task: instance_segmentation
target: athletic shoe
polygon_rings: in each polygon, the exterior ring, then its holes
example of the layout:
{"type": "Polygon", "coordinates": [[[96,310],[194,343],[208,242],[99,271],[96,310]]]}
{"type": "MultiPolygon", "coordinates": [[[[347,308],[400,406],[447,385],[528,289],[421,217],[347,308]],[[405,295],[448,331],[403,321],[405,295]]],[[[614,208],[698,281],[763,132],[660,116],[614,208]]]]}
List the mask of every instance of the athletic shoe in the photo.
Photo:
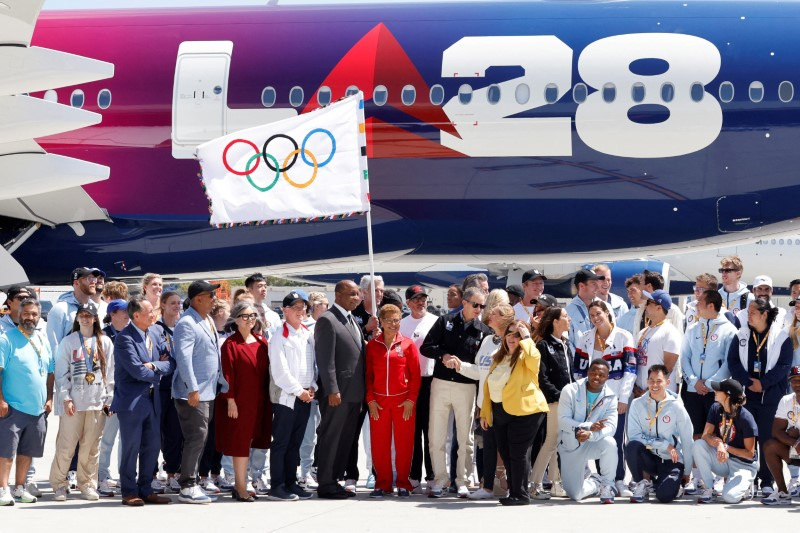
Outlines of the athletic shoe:
{"type": "Polygon", "coordinates": [[[796,497],[800,497],[800,480],[797,478],[791,478],[790,482],[787,488],[788,494],[794,498],[796,497]]]}
{"type": "Polygon", "coordinates": [[[704,488],[697,498],[697,503],[699,504],[714,503],[715,499],[714,489],[710,488],[704,488]]]}
{"type": "Polygon", "coordinates": [[[200,485],[206,493],[208,495],[215,494],[219,494],[221,491],[213,481],[209,478],[205,478],[200,481],[200,485]]]}
{"type": "Polygon", "coordinates": [[[173,493],[179,494],[182,490],[178,481],[178,476],[173,476],[169,478],[166,487],[166,489],[173,493]]]}
{"type": "Polygon", "coordinates": [[[108,484],[107,480],[99,482],[98,492],[100,496],[107,497],[115,497],[115,492],[108,484]]]}
{"type": "Polygon", "coordinates": [[[181,490],[178,496],[178,501],[182,503],[193,504],[208,504],[212,502],[212,500],[208,495],[204,493],[200,486],[194,485],[181,489],[181,490]]]}
{"type": "Polygon", "coordinates": [[[67,499],[67,487],[60,487],[54,490],[54,500],[57,501],[66,501],[67,499]]]}
{"type": "Polygon", "coordinates": [[[773,491],[772,493],[765,497],[760,500],[762,504],[771,506],[778,505],[790,505],[792,501],[792,497],[787,493],[780,491],[773,491]]]}
{"type": "Polygon", "coordinates": [[[67,480],[68,488],[71,490],[76,490],[77,488],[77,475],[76,471],[69,471],[67,476],[67,480]]]}
{"type": "Polygon", "coordinates": [[[722,493],[725,481],[724,477],[715,476],[713,488],[713,492],[715,496],[720,496],[722,493]]]}
{"type": "Polygon", "coordinates": [[[472,500],[478,500],[493,499],[494,497],[493,492],[488,490],[484,488],[480,488],[469,495],[468,498],[472,500]]]}
{"type": "Polygon", "coordinates": [[[549,500],[551,497],[551,492],[545,490],[543,484],[535,484],[530,494],[532,499],[539,500],[549,500]]]}
{"type": "Polygon", "coordinates": [[[606,504],[614,504],[614,490],[611,485],[602,485],[600,492],[600,499],[601,503],[606,504]]]}
{"type": "Polygon", "coordinates": [[[246,485],[246,490],[249,494],[253,496],[257,496],[257,492],[252,483],[253,482],[248,481],[246,485]]]}
{"type": "Polygon", "coordinates": [[[615,489],[618,496],[624,498],[629,498],[632,496],[632,492],[626,485],[623,480],[617,480],[615,483],[615,489]]]}
{"type": "Polygon", "coordinates": [[[9,487],[0,487],[0,506],[14,506],[15,501],[12,495],[9,487]]]}
{"type": "Polygon", "coordinates": [[[772,485],[766,485],[761,487],[761,492],[762,496],[766,497],[770,495],[774,492],[774,489],[772,485]]]}
{"type": "Polygon", "coordinates": [[[119,488],[119,484],[117,480],[111,478],[107,478],[106,483],[107,481],[108,486],[113,489],[119,488]]]}
{"type": "MultiPolygon", "coordinates": [[[[40,489],[38,487],[36,481],[32,481],[28,483],[27,484],[26,488],[29,493],[37,498],[41,498],[42,497],[42,493],[40,489]]],[[[796,483],[796,478],[795,481],[796,483]]]]}
{"type": "Polygon", "coordinates": [[[695,495],[699,493],[704,487],[705,489],[704,483],[700,480],[696,480],[693,478],[691,478],[684,487],[684,493],[687,495],[695,495]]]}
{"type": "Polygon", "coordinates": [[[91,501],[95,501],[99,500],[99,495],[95,489],[90,486],[86,486],[81,491],[81,497],[86,500],[91,501]]]}
{"type": "Polygon", "coordinates": [[[313,494],[305,490],[297,484],[293,484],[288,487],[288,491],[298,496],[299,499],[304,500],[312,498],[313,494]]]}
{"type": "Polygon", "coordinates": [[[295,501],[299,500],[298,495],[288,491],[282,484],[271,488],[267,496],[268,499],[276,501],[295,501]]]}
{"type": "Polygon", "coordinates": [[[564,497],[564,498],[568,496],[565,490],[561,481],[555,481],[552,485],[550,492],[553,497],[564,497]]]}
{"type": "Polygon", "coordinates": [[[587,494],[586,497],[600,495],[603,484],[598,474],[592,474],[587,478],[593,483],[594,487],[591,493],[587,494]]]}
{"type": "Polygon", "coordinates": [[[469,490],[465,485],[457,488],[457,494],[459,498],[469,498],[470,494],[469,490]]]}
{"type": "Polygon", "coordinates": [[[357,480],[351,479],[346,479],[344,489],[349,492],[355,493],[356,492],[356,488],[357,480]]]}
{"type": "Polygon", "coordinates": [[[417,484],[413,486],[413,488],[411,492],[411,494],[418,495],[422,495],[426,494],[426,490],[423,488],[422,484],[418,482],[417,484]]]}
{"type": "Polygon", "coordinates": [[[215,483],[221,491],[226,492],[231,492],[235,485],[235,480],[232,478],[229,479],[227,476],[217,476],[215,483]]]}
{"type": "Polygon", "coordinates": [[[166,489],[166,484],[161,481],[157,478],[156,478],[151,481],[151,488],[155,494],[163,494],[166,489]]]}
{"type": "Polygon", "coordinates": [[[375,487],[375,482],[376,482],[374,474],[370,474],[367,479],[366,484],[366,488],[369,489],[374,489],[375,487]]]}
{"type": "Polygon", "coordinates": [[[21,485],[17,485],[13,492],[12,496],[15,502],[20,503],[34,503],[38,500],[36,497],[29,493],[25,487],[21,485]]]}
{"type": "Polygon", "coordinates": [[[384,498],[385,494],[383,490],[376,487],[369,495],[370,498],[375,499],[380,499],[384,498]]]}
{"type": "Polygon", "coordinates": [[[318,489],[318,484],[314,478],[309,474],[305,478],[301,479],[298,483],[305,487],[307,489],[318,489]]]}
{"type": "Polygon", "coordinates": [[[649,500],[649,485],[651,485],[651,482],[647,480],[643,480],[635,483],[634,489],[629,498],[631,503],[641,503],[649,500]]]}
{"type": "Polygon", "coordinates": [[[400,498],[406,498],[410,497],[410,493],[407,489],[403,488],[398,488],[397,491],[397,496],[400,498]]]}
{"type": "Polygon", "coordinates": [[[442,488],[442,487],[437,484],[435,484],[429,489],[428,493],[428,497],[431,498],[441,498],[444,496],[444,492],[442,488]]]}
{"type": "Polygon", "coordinates": [[[684,491],[684,487],[683,485],[679,485],[677,494],[676,495],[675,499],[679,499],[683,497],[685,493],[684,491]]]}
{"type": "Polygon", "coordinates": [[[265,482],[263,478],[259,478],[256,483],[255,490],[256,494],[261,495],[268,495],[270,491],[269,485],[265,482]]]}

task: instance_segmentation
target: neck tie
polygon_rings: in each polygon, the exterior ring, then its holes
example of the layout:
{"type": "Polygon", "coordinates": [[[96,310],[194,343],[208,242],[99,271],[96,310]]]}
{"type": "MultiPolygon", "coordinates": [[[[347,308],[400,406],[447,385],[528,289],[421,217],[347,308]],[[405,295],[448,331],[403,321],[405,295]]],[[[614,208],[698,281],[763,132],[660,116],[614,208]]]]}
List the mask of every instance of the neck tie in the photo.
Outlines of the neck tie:
{"type": "Polygon", "coordinates": [[[357,324],[356,324],[352,314],[348,314],[348,321],[350,328],[354,335],[355,339],[361,339],[362,335],[361,330],[357,324]]]}

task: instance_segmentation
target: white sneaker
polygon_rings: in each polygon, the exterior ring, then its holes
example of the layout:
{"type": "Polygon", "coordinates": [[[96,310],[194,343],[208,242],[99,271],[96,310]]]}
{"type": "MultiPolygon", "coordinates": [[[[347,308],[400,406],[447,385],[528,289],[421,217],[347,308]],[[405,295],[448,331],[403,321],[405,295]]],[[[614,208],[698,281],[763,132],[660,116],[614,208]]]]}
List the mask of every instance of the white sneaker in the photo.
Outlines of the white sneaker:
{"type": "Polygon", "coordinates": [[[457,496],[460,498],[468,498],[470,497],[470,493],[468,488],[464,485],[461,486],[457,488],[457,496]]]}
{"type": "Polygon", "coordinates": [[[0,506],[13,506],[15,502],[14,498],[13,498],[9,487],[0,487],[0,506]]]}
{"type": "Polygon", "coordinates": [[[220,490],[226,492],[231,492],[235,485],[235,479],[231,477],[225,476],[218,476],[215,481],[220,490]]]}
{"type": "Polygon", "coordinates": [[[714,495],[717,496],[721,495],[724,487],[725,482],[724,478],[719,476],[715,476],[714,483],[713,487],[712,487],[714,495]]]}
{"type": "Polygon", "coordinates": [[[112,497],[116,495],[114,489],[109,486],[107,480],[105,480],[100,482],[98,488],[98,492],[101,496],[106,497],[112,497]]]}
{"type": "Polygon", "coordinates": [[[318,484],[311,475],[310,472],[305,478],[301,479],[299,484],[303,486],[308,490],[318,489],[318,484]]]}
{"type": "Polygon", "coordinates": [[[256,490],[251,481],[248,481],[246,485],[246,491],[250,494],[254,496],[258,495],[257,494],[256,490]]]}
{"type": "Polygon", "coordinates": [[[551,497],[551,492],[544,489],[542,484],[534,484],[534,485],[530,493],[531,498],[538,500],[549,500],[551,497]]]}
{"type": "Polygon", "coordinates": [[[99,500],[99,495],[95,489],[91,486],[87,486],[81,490],[81,494],[82,498],[86,500],[93,501],[99,500]]]}
{"type": "MultiPolygon", "coordinates": [[[[162,481],[156,478],[151,481],[151,488],[155,494],[163,494],[166,489],[166,485],[162,481]]],[[[101,488],[104,483],[106,486],[108,488],[106,482],[101,482],[101,488]]],[[[102,487],[101,490],[102,493],[102,487]]]]}
{"type": "Polygon", "coordinates": [[[67,488],[65,487],[60,487],[54,490],[54,500],[57,501],[66,501],[67,499],[67,488]]]}
{"type": "Polygon", "coordinates": [[[642,480],[636,483],[630,497],[630,503],[641,503],[647,501],[649,498],[649,486],[651,482],[647,480],[642,480]]]}
{"type": "Polygon", "coordinates": [[[695,478],[691,478],[684,487],[684,493],[687,495],[696,495],[704,486],[702,480],[695,480],[695,478]]]}
{"type": "Polygon", "coordinates": [[[493,492],[488,490],[484,488],[480,488],[472,493],[468,495],[468,498],[472,500],[482,500],[495,498],[493,492]]]}
{"type": "Polygon", "coordinates": [[[774,489],[772,485],[766,485],[761,487],[761,492],[764,497],[768,497],[770,495],[774,492],[774,489]]]}
{"type": "Polygon", "coordinates": [[[182,489],[178,497],[178,500],[183,503],[196,504],[208,504],[212,502],[212,500],[209,496],[205,494],[199,485],[193,485],[193,486],[182,489]]]}
{"type": "Polygon", "coordinates": [[[111,478],[107,478],[106,482],[109,488],[114,489],[119,488],[119,484],[117,480],[111,478]]]}
{"type": "Polygon", "coordinates": [[[411,491],[411,494],[416,495],[424,495],[426,492],[422,485],[420,481],[412,480],[411,482],[413,487],[411,491]]]}
{"type": "Polygon", "coordinates": [[[603,484],[600,490],[600,499],[601,503],[606,504],[614,504],[614,489],[611,485],[607,485],[603,484]]]}
{"type": "Polygon", "coordinates": [[[67,482],[69,490],[73,490],[77,489],[77,475],[76,471],[69,471],[67,477],[67,482]]]}
{"type": "Polygon", "coordinates": [[[344,489],[349,492],[356,492],[356,488],[357,480],[351,479],[346,479],[344,489]]]}
{"type": "Polygon", "coordinates": [[[181,488],[177,476],[173,476],[169,478],[166,488],[171,492],[177,494],[181,492],[181,488]]]}
{"type": "Polygon", "coordinates": [[[551,488],[550,492],[553,497],[562,497],[566,498],[567,494],[565,490],[561,481],[554,481],[551,488]]]}
{"type": "Polygon", "coordinates": [[[29,493],[37,498],[41,498],[42,497],[42,493],[37,484],[35,481],[32,481],[27,484],[26,488],[29,493]]]}
{"type": "Polygon", "coordinates": [[[713,503],[716,497],[713,488],[705,488],[699,495],[697,499],[697,504],[713,503]]]}
{"type": "Polygon", "coordinates": [[[269,494],[269,487],[267,483],[262,479],[264,478],[259,478],[256,483],[255,492],[260,495],[265,495],[269,494]]]}
{"type": "Polygon", "coordinates": [[[375,476],[371,473],[370,473],[367,479],[366,484],[366,488],[371,490],[375,488],[375,485],[376,481],[375,476]]]}
{"type": "Polygon", "coordinates": [[[595,474],[591,474],[587,479],[588,479],[593,483],[594,487],[591,493],[587,494],[586,497],[599,495],[603,486],[599,475],[595,474]]]}
{"type": "Polygon", "coordinates": [[[209,478],[200,481],[201,486],[207,494],[219,494],[221,491],[217,485],[209,478]]]}
{"type": "Polygon", "coordinates": [[[790,496],[794,498],[796,497],[800,497],[800,480],[797,478],[791,478],[790,482],[787,488],[787,491],[790,496]]]}
{"type": "Polygon", "coordinates": [[[13,499],[18,503],[35,503],[37,500],[37,498],[29,493],[23,485],[17,485],[14,490],[12,494],[13,499]]]}
{"type": "Polygon", "coordinates": [[[771,506],[778,505],[790,505],[792,501],[792,497],[787,493],[780,491],[773,491],[769,495],[761,499],[762,504],[771,506]]]}
{"type": "Polygon", "coordinates": [[[629,498],[632,496],[632,492],[624,482],[623,480],[617,480],[615,483],[615,488],[618,496],[625,498],[629,498]]]}

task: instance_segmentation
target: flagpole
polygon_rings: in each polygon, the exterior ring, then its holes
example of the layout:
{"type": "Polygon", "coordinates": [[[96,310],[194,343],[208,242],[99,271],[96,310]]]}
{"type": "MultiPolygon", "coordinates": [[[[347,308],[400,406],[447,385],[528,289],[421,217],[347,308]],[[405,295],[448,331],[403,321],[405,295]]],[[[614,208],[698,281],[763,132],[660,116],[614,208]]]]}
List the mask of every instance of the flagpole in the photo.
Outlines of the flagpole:
{"type": "Polygon", "coordinates": [[[375,274],[374,263],[373,244],[372,235],[371,212],[371,205],[366,214],[367,227],[368,249],[370,272],[370,289],[373,301],[372,316],[377,316],[377,309],[380,303],[375,301],[375,274]]]}

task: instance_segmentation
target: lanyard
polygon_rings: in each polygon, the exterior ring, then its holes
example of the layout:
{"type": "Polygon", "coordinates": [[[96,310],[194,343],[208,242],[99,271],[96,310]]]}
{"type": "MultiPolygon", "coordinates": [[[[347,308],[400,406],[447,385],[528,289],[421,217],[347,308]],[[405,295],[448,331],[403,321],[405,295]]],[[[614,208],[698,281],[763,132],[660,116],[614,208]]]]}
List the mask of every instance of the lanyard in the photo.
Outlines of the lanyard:
{"type": "Polygon", "coordinates": [[[86,342],[83,336],[79,330],[79,336],[83,353],[86,361],[91,361],[91,368],[88,370],[94,371],[95,369],[97,349],[96,348],[96,337],[94,336],[91,337],[91,348],[87,349],[86,342]]]}
{"type": "Polygon", "coordinates": [[[610,337],[611,333],[610,331],[609,334],[601,343],[601,339],[598,328],[595,328],[595,345],[599,344],[601,346],[601,350],[604,352],[607,345],[608,337],[610,337]]]}
{"type": "Polygon", "coordinates": [[[643,342],[648,333],[652,330],[654,334],[656,328],[660,327],[664,323],[666,319],[654,325],[648,327],[644,330],[640,336],[638,343],[637,350],[641,351],[643,342]]]}
{"type": "Polygon", "coordinates": [[[755,331],[751,331],[751,336],[754,343],[757,346],[756,351],[756,357],[758,365],[758,369],[757,371],[761,372],[761,351],[764,345],[767,341],[769,337],[769,329],[763,338],[759,343],[758,339],[755,333],[755,331]]]}
{"type": "Polygon", "coordinates": [[[728,419],[723,413],[722,418],[722,422],[723,430],[721,436],[723,443],[728,444],[728,438],[730,434],[733,423],[733,419],[728,419]]]}
{"type": "MultiPolygon", "coordinates": [[[[701,329],[703,337],[703,350],[700,356],[700,376],[702,380],[702,371],[703,367],[706,357],[706,349],[709,338],[712,337],[719,325],[719,323],[715,324],[713,328],[710,328],[710,331],[706,332],[705,324],[701,323],[701,329]]],[[[711,321],[707,321],[708,324],[711,321]]]]}
{"type": "Polygon", "coordinates": [[[40,371],[44,376],[44,370],[42,366],[42,353],[41,351],[43,347],[37,347],[33,340],[31,336],[30,336],[18,326],[17,328],[28,341],[37,354],[40,371]]]}
{"type": "MultiPolygon", "coordinates": [[[[661,411],[662,411],[667,402],[666,403],[666,399],[660,402],[662,406],[658,407],[659,402],[656,402],[657,409],[655,415],[650,418],[649,423],[649,427],[652,428],[655,424],[661,411]]],[[[650,411],[650,397],[648,397],[647,408],[647,414],[649,418],[651,416],[650,411]]]]}

